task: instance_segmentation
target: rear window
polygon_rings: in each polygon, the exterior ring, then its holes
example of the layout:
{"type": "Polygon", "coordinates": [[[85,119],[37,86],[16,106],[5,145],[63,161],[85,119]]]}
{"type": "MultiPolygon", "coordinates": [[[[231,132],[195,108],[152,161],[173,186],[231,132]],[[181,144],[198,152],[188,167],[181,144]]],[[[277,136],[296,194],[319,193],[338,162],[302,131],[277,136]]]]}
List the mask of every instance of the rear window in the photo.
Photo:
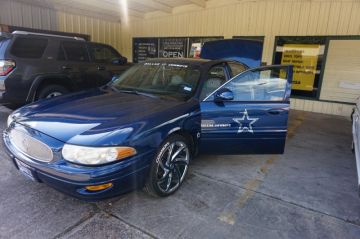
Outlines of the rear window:
{"type": "Polygon", "coordinates": [[[246,70],[247,68],[242,64],[231,62],[228,64],[231,70],[231,77],[234,77],[246,70]]]}
{"type": "Polygon", "coordinates": [[[46,48],[48,43],[47,39],[33,38],[25,38],[19,37],[17,38],[16,38],[12,46],[11,50],[11,54],[18,57],[23,58],[41,58],[46,48]]]}
{"type": "Polygon", "coordinates": [[[61,48],[58,57],[59,61],[60,60],[65,57],[66,57],[66,60],[73,61],[80,61],[85,62],[83,61],[88,61],[88,55],[85,44],[84,43],[72,42],[62,42],[62,49],[63,49],[65,54],[63,56],[61,50],[61,48]]]}

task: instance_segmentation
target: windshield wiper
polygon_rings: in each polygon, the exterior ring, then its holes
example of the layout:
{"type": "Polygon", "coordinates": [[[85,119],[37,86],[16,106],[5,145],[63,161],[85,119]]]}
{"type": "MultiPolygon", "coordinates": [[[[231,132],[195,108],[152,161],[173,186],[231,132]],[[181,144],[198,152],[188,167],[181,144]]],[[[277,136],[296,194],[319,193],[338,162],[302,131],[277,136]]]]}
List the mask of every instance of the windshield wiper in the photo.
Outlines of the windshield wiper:
{"type": "Polygon", "coordinates": [[[115,87],[111,87],[118,92],[132,94],[140,95],[158,99],[159,97],[152,94],[143,92],[133,89],[123,89],[119,88],[121,89],[115,87]]]}

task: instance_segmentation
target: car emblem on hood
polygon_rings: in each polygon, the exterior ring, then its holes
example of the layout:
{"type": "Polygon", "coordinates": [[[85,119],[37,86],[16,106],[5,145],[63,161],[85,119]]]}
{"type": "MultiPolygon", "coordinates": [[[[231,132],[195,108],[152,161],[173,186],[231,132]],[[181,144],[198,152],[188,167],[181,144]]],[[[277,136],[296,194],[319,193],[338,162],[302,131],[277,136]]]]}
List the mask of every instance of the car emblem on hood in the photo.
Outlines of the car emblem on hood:
{"type": "Polygon", "coordinates": [[[253,118],[249,117],[247,110],[245,108],[245,110],[243,113],[242,111],[243,115],[241,118],[233,118],[233,121],[237,122],[239,125],[238,133],[247,132],[254,133],[252,128],[253,124],[259,120],[259,118],[253,118]]]}

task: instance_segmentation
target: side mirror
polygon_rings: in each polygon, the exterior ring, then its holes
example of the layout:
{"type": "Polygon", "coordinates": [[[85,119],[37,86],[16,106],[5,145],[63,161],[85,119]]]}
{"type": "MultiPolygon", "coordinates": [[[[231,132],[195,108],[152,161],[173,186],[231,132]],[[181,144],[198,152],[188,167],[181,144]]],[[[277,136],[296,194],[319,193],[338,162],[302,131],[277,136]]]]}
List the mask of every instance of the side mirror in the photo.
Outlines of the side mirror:
{"type": "Polygon", "coordinates": [[[215,97],[214,101],[217,102],[230,101],[234,99],[234,95],[232,91],[227,88],[223,88],[219,90],[215,93],[215,97]]]}
{"type": "Polygon", "coordinates": [[[112,60],[112,64],[118,65],[122,65],[127,64],[127,59],[126,57],[122,57],[122,56],[118,58],[112,60]]]}

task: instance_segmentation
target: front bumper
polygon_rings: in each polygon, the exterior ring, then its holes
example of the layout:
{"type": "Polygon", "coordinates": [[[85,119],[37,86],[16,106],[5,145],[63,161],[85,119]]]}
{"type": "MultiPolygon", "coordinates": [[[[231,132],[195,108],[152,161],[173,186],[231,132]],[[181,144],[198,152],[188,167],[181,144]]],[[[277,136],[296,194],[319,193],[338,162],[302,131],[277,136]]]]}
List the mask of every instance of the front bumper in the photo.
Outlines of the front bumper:
{"type": "MultiPolygon", "coordinates": [[[[150,163],[155,153],[150,152],[145,154],[140,154],[117,163],[96,167],[90,167],[77,165],[66,161],[59,157],[63,143],[53,139],[52,143],[48,138],[47,142],[51,142],[48,144],[54,152],[55,159],[49,163],[39,162],[22,153],[13,146],[9,139],[7,129],[3,135],[3,141],[8,154],[17,168],[20,169],[18,163],[22,168],[26,167],[35,181],[44,183],[64,193],[79,199],[89,201],[96,201],[104,199],[128,192],[137,188],[143,187],[148,174],[150,163]],[[112,183],[113,187],[98,191],[89,191],[84,187],[89,186],[105,184],[112,183]]],[[[50,136],[41,135],[43,139],[50,136]]]]}

